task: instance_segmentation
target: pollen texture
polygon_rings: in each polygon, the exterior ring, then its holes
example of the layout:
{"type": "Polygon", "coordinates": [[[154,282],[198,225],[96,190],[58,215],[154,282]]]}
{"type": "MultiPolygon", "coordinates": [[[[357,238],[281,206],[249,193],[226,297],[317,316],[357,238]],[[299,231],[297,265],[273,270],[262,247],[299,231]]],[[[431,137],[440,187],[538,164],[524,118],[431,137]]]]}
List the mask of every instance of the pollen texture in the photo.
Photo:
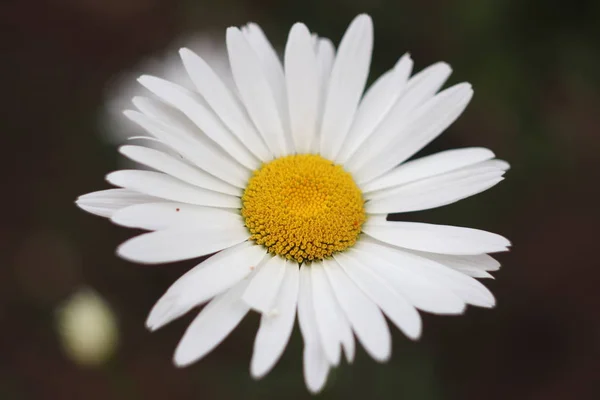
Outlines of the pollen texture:
{"type": "Polygon", "coordinates": [[[242,215],[254,241],[266,247],[270,253],[301,262],[309,260],[321,260],[354,245],[366,218],[362,194],[350,175],[340,166],[317,155],[291,155],[276,159],[261,166],[250,179],[242,197],[242,215]]]}

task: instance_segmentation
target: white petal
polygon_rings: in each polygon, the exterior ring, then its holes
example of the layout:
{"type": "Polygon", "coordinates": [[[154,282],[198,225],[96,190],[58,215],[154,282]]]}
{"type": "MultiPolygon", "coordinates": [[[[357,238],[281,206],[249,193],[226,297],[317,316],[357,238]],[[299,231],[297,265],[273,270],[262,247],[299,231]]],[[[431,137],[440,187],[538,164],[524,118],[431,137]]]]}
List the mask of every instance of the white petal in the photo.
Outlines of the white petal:
{"type": "Polygon", "coordinates": [[[177,128],[175,130],[192,133],[195,135],[200,133],[198,127],[187,117],[179,110],[171,105],[155,97],[135,96],[132,100],[133,105],[142,113],[171,127],[177,128]]]}
{"type": "MultiPolygon", "coordinates": [[[[227,158],[227,159],[247,171],[227,152],[214,141],[204,134],[197,124],[194,122],[176,106],[171,102],[164,100],[159,96],[145,97],[147,96],[136,96],[132,98],[132,102],[138,110],[153,121],[158,122],[169,135],[188,139],[194,142],[198,142],[202,145],[210,148],[227,158]]],[[[150,76],[142,76],[140,79],[152,86],[163,95],[172,94],[169,92],[175,92],[174,98],[184,94],[191,98],[196,102],[201,102],[204,107],[208,107],[205,101],[196,93],[168,81],[163,80],[150,76]]]]}
{"type": "Polygon", "coordinates": [[[285,73],[291,129],[293,139],[297,153],[308,153],[316,132],[319,109],[319,100],[321,89],[319,78],[319,66],[312,42],[310,33],[304,24],[297,23],[291,28],[285,51],[285,73]]]}
{"type": "Polygon", "coordinates": [[[259,312],[264,313],[268,313],[272,310],[286,271],[287,261],[278,256],[267,256],[267,261],[261,265],[252,279],[242,297],[242,298],[250,307],[259,312]]]}
{"type": "Polygon", "coordinates": [[[257,157],[264,162],[271,160],[273,156],[265,145],[262,139],[243,110],[235,97],[212,69],[204,60],[189,49],[184,48],[179,51],[184,65],[194,84],[200,93],[215,112],[236,137],[257,157]]]}
{"type": "Polygon", "coordinates": [[[286,85],[283,67],[277,53],[260,27],[254,23],[250,23],[242,28],[242,32],[255,53],[259,60],[275,99],[275,103],[281,119],[286,143],[287,153],[293,153],[293,145],[290,133],[288,109],[287,104],[286,85]]]}
{"type": "Polygon", "coordinates": [[[310,391],[315,393],[321,390],[325,383],[329,369],[329,364],[324,354],[320,341],[312,298],[311,267],[304,264],[302,264],[299,271],[298,315],[299,326],[304,340],[303,365],[304,376],[306,384],[310,391]]]}
{"type": "Polygon", "coordinates": [[[361,263],[357,258],[353,257],[354,253],[350,252],[338,253],[334,257],[357,286],[378,305],[391,321],[411,339],[416,339],[420,337],[422,326],[420,316],[413,306],[387,282],[375,273],[367,266],[361,263]]]}
{"type": "Polygon", "coordinates": [[[466,303],[483,307],[492,307],[496,304],[493,294],[486,287],[476,280],[450,268],[448,268],[424,256],[423,253],[416,253],[409,250],[394,248],[383,245],[384,246],[378,246],[380,251],[385,254],[386,258],[393,262],[398,269],[401,266],[407,270],[411,270],[427,280],[444,288],[451,291],[458,296],[466,303]]]}
{"type": "Polygon", "coordinates": [[[340,340],[338,332],[339,327],[334,324],[339,318],[336,314],[335,299],[324,272],[322,264],[313,262],[310,267],[311,279],[311,291],[313,298],[313,309],[315,313],[315,319],[318,333],[321,340],[321,344],[328,360],[331,365],[336,366],[339,364],[341,355],[340,340]]]}
{"type": "Polygon", "coordinates": [[[227,29],[227,46],[234,79],[245,106],[252,120],[258,129],[271,152],[277,157],[288,154],[286,140],[283,131],[283,126],[276,101],[264,71],[257,56],[247,41],[238,29],[233,27],[227,29]]]}
{"type": "Polygon", "coordinates": [[[130,206],[119,210],[112,215],[111,221],[117,224],[128,227],[150,230],[160,230],[178,226],[181,227],[186,226],[190,227],[195,226],[209,226],[221,228],[228,227],[236,227],[244,224],[242,217],[238,214],[227,209],[223,209],[172,202],[153,202],[130,206]]]}
{"type": "MultiPolygon", "coordinates": [[[[424,186],[431,186],[430,182],[444,182],[448,180],[457,180],[462,179],[471,181],[472,180],[486,179],[490,177],[498,177],[503,176],[507,169],[508,163],[501,160],[493,159],[482,162],[446,172],[412,181],[407,183],[409,184],[414,183],[418,185],[421,181],[424,186]]],[[[403,188],[406,184],[401,184],[393,187],[383,189],[368,193],[365,197],[368,200],[380,200],[397,196],[396,193],[404,190],[403,188]]]]}
{"type": "Polygon", "coordinates": [[[111,184],[160,198],[173,201],[206,206],[230,208],[241,208],[241,201],[239,197],[232,196],[200,188],[181,181],[173,177],[159,172],[136,170],[123,170],[108,174],[106,178],[111,184]]]}
{"type": "Polygon", "coordinates": [[[303,263],[300,268],[299,283],[298,306],[298,318],[300,330],[304,340],[305,346],[314,342],[319,342],[319,336],[316,323],[315,311],[313,305],[312,295],[311,272],[310,267],[303,263]]]}
{"type": "Polygon", "coordinates": [[[412,68],[413,63],[409,55],[405,54],[397,63],[395,67],[380,77],[367,91],[357,111],[355,119],[340,152],[334,161],[340,164],[345,164],[351,156],[368,137],[369,137],[388,114],[406,87],[406,84],[412,68]]]}
{"type": "Polygon", "coordinates": [[[510,169],[510,165],[507,161],[496,159],[492,159],[494,160],[489,160],[484,163],[479,164],[484,165],[495,168],[502,169],[500,170],[506,171],[510,169]]]}
{"type": "Polygon", "coordinates": [[[398,105],[403,109],[414,110],[432,98],[442,87],[452,72],[451,68],[447,63],[439,62],[429,66],[416,74],[409,80],[407,90],[403,95],[401,101],[403,104],[398,105]]]}
{"type": "MultiPolygon", "coordinates": [[[[355,346],[354,335],[352,331],[351,327],[348,321],[346,319],[346,325],[340,333],[341,337],[340,339],[342,348],[346,361],[351,364],[353,363],[355,355],[355,346]]],[[[336,302],[337,313],[343,316],[343,311],[340,305],[336,302]]]]}
{"type": "Polygon", "coordinates": [[[388,148],[394,141],[406,128],[407,123],[413,118],[412,114],[421,106],[431,99],[447,79],[451,72],[450,66],[444,63],[437,63],[425,69],[414,76],[409,80],[405,89],[381,123],[369,137],[369,140],[364,142],[345,163],[352,172],[357,171],[372,160],[377,158],[381,152],[388,148]]]}
{"type": "Polygon", "coordinates": [[[231,185],[199,169],[193,167],[188,164],[160,151],[140,146],[136,146],[126,145],[119,148],[120,152],[132,160],[172,176],[195,186],[214,191],[239,197],[241,197],[242,190],[231,185]]]}
{"type": "Polygon", "coordinates": [[[497,234],[475,229],[460,227],[422,223],[393,221],[383,221],[377,219],[365,223],[362,228],[363,232],[376,239],[395,246],[427,252],[454,255],[470,255],[506,251],[511,244],[507,239],[497,234]]]}
{"type": "Polygon", "coordinates": [[[215,296],[227,290],[252,273],[256,266],[260,264],[266,252],[261,246],[257,246],[250,242],[244,242],[219,252],[196,266],[177,280],[158,301],[151,311],[145,324],[150,330],[155,330],[161,327],[215,296]]]}
{"type": "Polygon", "coordinates": [[[172,147],[165,142],[154,137],[148,136],[130,136],[132,137],[127,137],[127,141],[139,141],[146,142],[145,144],[150,148],[163,152],[170,156],[179,160],[185,160],[185,158],[172,147]]]}
{"type": "Polygon", "coordinates": [[[157,201],[157,198],[131,190],[125,189],[110,189],[93,192],[79,196],[75,203],[79,207],[84,210],[93,214],[104,217],[109,218],[117,211],[126,207],[137,204],[142,204],[148,202],[157,201]]]}
{"type": "Polygon", "coordinates": [[[445,151],[404,163],[382,176],[366,184],[362,188],[363,192],[366,193],[397,186],[425,178],[449,172],[494,158],[494,154],[492,151],[484,148],[464,148],[445,151]]]}
{"type": "Polygon", "coordinates": [[[147,142],[148,148],[154,149],[165,153],[177,159],[184,159],[184,157],[163,141],[151,136],[131,136],[127,137],[127,141],[134,141],[138,140],[147,142]]]}
{"type": "Polygon", "coordinates": [[[139,82],[166,102],[174,106],[186,115],[205,134],[238,162],[251,170],[255,170],[260,164],[259,162],[249,151],[227,128],[208,106],[204,104],[201,98],[194,93],[187,90],[173,83],[156,77],[144,75],[138,79],[139,82]]]}
{"type": "Polygon", "coordinates": [[[303,352],[303,369],[305,380],[307,387],[312,394],[319,393],[325,385],[329,371],[330,366],[321,348],[319,343],[312,343],[305,346],[303,352]]]}
{"type": "Polygon", "coordinates": [[[273,367],[281,356],[289,340],[294,324],[295,318],[299,284],[299,269],[297,263],[291,262],[285,265],[285,275],[271,313],[263,314],[261,318],[260,326],[255,341],[253,354],[251,362],[251,373],[254,378],[260,378],[267,374],[273,367]]]}
{"type": "Polygon", "coordinates": [[[363,184],[384,174],[406,160],[435,138],[441,133],[461,115],[472,97],[473,91],[469,84],[463,83],[454,86],[441,92],[414,112],[404,129],[390,128],[396,132],[392,141],[385,146],[381,152],[371,155],[363,166],[359,167],[353,166],[351,170],[357,182],[363,184]]]}
{"type": "Polygon", "coordinates": [[[465,308],[465,302],[448,288],[435,281],[429,279],[418,271],[408,265],[398,263],[394,250],[381,245],[377,245],[363,239],[352,248],[352,256],[372,270],[376,274],[387,282],[413,305],[421,310],[439,314],[461,314],[465,308]]]}
{"type": "Polygon", "coordinates": [[[476,268],[485,271],[497,271],[500,267],[500,263],[492,257],[486,254],[472,255],[454,255],[428,254],[426,256],[436,261],[454,269],[467,268],[476,268]]]}
{"type": "Polygon", "coordinates": [[[137,236],[125,242],[118,247],[117,254],[124,259],[141,263],[153,264],[191,259],[215,252],[242,242],[248,239],[249,233],[241,223],[238,227],[216,227],[194,226],[176,227],[137,236]]]}
{"type": "Polygon", "coordinates": [[[311,153],[318,153],[320,148],[320,128],[322,124],[324,105],[327,95],[327,91],[329,84],[329,80],[333,63],[335,58],[335,49],[332,42],[328,39],[324,38],[318,38],[315,46],[315,50],[319,69],[319,81],[320,91],[319,93],[317,126],[314,138],[313,139],[310,144],[309,151],[311,153]]]}
{"type": "MultiPolygon", "coordinates": [[[[143,124],[138,121],[139,117],[133,120],[154,136],[159,136],[161,142],[168,146],[182,156],[187,153],[179,151],[181,141],[189,143],[189,147],[194,146],[193,152],[183,146],[188,153],[194,154],[199,148],[207,148],[225,158],[229,162],[247,173],[247,169],[238,163],[227,153],[214,142],[210,139],[184,114],[178,109],[154,96],[152,97],[136,96],[131,100],[134,105],[150,122],[143,121],[143,124]],[[155,133],[157,130],[162,132],[155,133]]],[[[128,115],[132,111],[125,111],[125,114],[128,118],[133,119],[128,115]]]]}
{"type": "Polygon", "coordinates": [[[200,313],[190,325],[183,336],[176,349],[174,356],[174,361],[177,366],[186,366],[200,359],[211,351],[227,337],[230,332],[234,329],[249,311],[248,306],[240,299],[241,293],[245,288],[246,281],[242,281],[233,288],[213,299],[200,313]]]}
{"type": "Polygon", "coordinates": [[[340,305],[351,325],[353,330],[367,352],[376,360],[382,362],[389,359],[391,352],[391,338],[389,330],[384,317],[379,309],[353,282],[335,260],[324,260],[323,265],[331,286],[340,305]]]}
{"type": "Polygon", "coordinates": [[[141,126],[151,134],[167,144],[181,154],[188,160],[198,167],[212,175],[221,179],[239,188],[245,188],[247,181],[251,174],[251,172],[231,159],[228,155],[222,153],[216,144],[212,144],[207,140],[203,140],[199,135],[193,136],[188,132],[139,112],[129,110],[124,112],[127,117],[141,126]]]}
{"type": "Polygon", "coordinates": [[[351,126],[359,102],[364,90],[369,71],[373,41],[373,25],[370,16],[363,14],[356,17],[350,25],[341,41],[336,58],[333,65],[329,83],[320,135],[320,152],[325,158],[334,159],[338,152],[351,126]]]}
{"type": "MultiPolygon", "coordinates": [[[[313,263],[309,266],[303,265],[301,269],[300,278],[300,288],[298,308],[298,315],[301,331],[304,339],[305,347],[315,344],[323,353],[322,338],[318,328],[319,321],[316,316],[317,312],[323,312],[315,304],[315,296],[321,296],[314,293],[313,268],[317,263],[313,263]]],[[[335,299],[327,282],[319,286],[319,290],[324,289],[330,291],[324,295],[331,300],[326,306],[330,308],[332,315],[338,316],[338,320],[332,320],[340,329],[332,334],[337,337],[338,343],[337,357],[339,363],[339,344],[341,343],[346,358],[348,362],[352,362],[354,358],[355,350],[353,333],[347,320],[344,316],[343,311],[335,299]]],[[[318,262],[318,268],[322,268],[322,264],[318,262]]],[[[321,274],[321,278],[327,279],[325,275],[321,274]]],[[[314,349],[310,352],[318,350],[314,349]]]]}
{"type": "Polygon", "coordinates": [[[495,306],[495,299],[492,293],[485,286],[475,279],[451,268],[449,268],[439,263],[432,258],[426,257],[425,253],[402,250],[397,251],[403,253],[403,257],[409,254],[413,260],[418,260],[419,264],[413,263],[413,268],[417,268],[424,273],[431,279],[434,279],[450,288],[454,292],[460,296],[466,303],[477,306],[490,308],[495,306]]]}
{"type": "Polygon", "coordinates": [[[151,144],[158,144],[164,146],[166,149],[175,153],[169,145],[165,142],[154,137],[148,136],[131,136],[126,139],[130,141],[139,140],[151,142],[151,144]]]}
{"type": "Polygon", "coordinates": [[[319,38],[316,47],[316,53],[317,59],[319,66],[319,73],[322,91],[323,95],[321,101],[324,103],[326,91],[329,84],[329,80],[331,72],[335,58],[335,49],[333,43],[329,39],[325,38],[319,38]]]}
{"type": "Polygon", "coordinates": [[[424,210],[447,205],[482,192],[492,187],[503,180],[504,171],[494,168],[486,168],[480,169],[475,166],[451,172],[409,183],[396,188],[386,189],[379,193],[372,195],[373,199],[366,202],[365,207],[367,213],[376,214],[383,214],[424,210]]]}
{"type": "Polygon", "coordinates": [[[317,329],[325,355],[331,365],[336,366],[340,363],[340,346],[343,341],[347,340],[348,333],[352,336],[351,328],[348,321],[336,300],[332,289],[325,273],[323,264],[319,262],[313,262],[310,267],[311,277],[311,284],[315,317],[317,324],[317,329]]]}
{"type": "Polygon", "coordinates": [[[477,268],[467,267],[463,268],[453,268],[456,270],[464,274],[473,278],[486,279],[486,278],[493,279],[494,279],[494,276],[487,272],[477,268]]]}
{"type": "Polygon", "coordinates": [[[429,253],[418,253],[423,256],[433,260],[447,267],[452,268],[469,276],[476,278],[493,278],[493,276],[485,271],[497,271],[500,267],[500,263],[496,260],[487,254],[469,255],[449,255],[429,253]]]}

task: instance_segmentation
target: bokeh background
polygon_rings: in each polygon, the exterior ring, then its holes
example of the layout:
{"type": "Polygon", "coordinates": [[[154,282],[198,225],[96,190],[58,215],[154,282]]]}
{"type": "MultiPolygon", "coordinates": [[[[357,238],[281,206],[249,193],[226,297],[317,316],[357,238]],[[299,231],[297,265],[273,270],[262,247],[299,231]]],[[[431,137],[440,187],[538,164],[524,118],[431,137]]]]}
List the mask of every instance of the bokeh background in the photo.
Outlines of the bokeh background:
{"type": "Polygon", "coordinates": [[[272,373],[258,383],[249,378],[248,367],[258,318],[248,318],[218,349],[190,368],[176,369],[170,361],[176,344],[193,315],[188,315],[153,334],[144,329],[145,316],[156,299],[194,262],[142,267],[115,258],[114,247],[135,233],[78,210],[72,202],[80,194],[105,188],[104,175],[122,165],[114,141],[107,141],[107,103],[113,86],[150,57],[160,56],[187,35],[213,33],[223,41],[225,27],[257,21],[279,49],[283,47],[289,26],[298,20],[337,43],[350,20],[359,12],[369,12],[375,20],[375,44],[371,79],[391,67],[401,54],[410,50],[417,70],[443,59],[455,68],[451,83],[467,80],[473,84],[476,96],[463,116],[424,153],[456,147],[487,146],[513,165],[504,182],[490,191],[447,207],[411,215],[409,219],[475,227],[500,233],[513,240],[514,250],[499,257],[504,266],[487,284],[497,296],[498,306],[493,311],[470,308],[462,318],[425,315],[423,339],[412,343],[395,330],[391,362],[380,366],[360,351],[352,367],[345,365],[334,371],[320,399],[600,399],[600,265],[598,249],[600,162],[600,2],[593,0],[434,0],[412,1],[360,0],[249,1],[97,0],[4,0],[0,5],[2,145],[2,219],[0,235],[0,399],[308,399],[301,372],[301,339],[297,328],[282,359],[272,373]],[[57,309],[82,287],[92,287],[113,311],[118,327],[118,344],[108,361],[90,367],[74,361],[63,348],[57,324],[57,309]]]}

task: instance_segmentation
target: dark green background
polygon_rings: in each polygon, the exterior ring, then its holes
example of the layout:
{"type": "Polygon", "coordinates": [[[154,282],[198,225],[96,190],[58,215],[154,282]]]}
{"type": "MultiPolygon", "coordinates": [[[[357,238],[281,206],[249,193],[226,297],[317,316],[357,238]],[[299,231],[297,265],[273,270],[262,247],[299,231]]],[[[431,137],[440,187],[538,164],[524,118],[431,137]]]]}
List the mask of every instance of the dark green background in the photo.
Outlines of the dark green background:
{"type": "Polygon", "coordinates": [[[445,208],[409,215],[409,219],[475,227],[502,233],[515,243],[512,251],[499,257],[504,266],[493,281],[485,281],[498,297],[496,310],[469,309],[463,317],[424,316],[424,335],[418,343],[394,333],[392,361],[380,366],[360,351],[353,366],[336,369],[320,398],[429,399],[600,399],[600,313],[598,243],[600,165],[600,1],[557,0],[289,1],[52,0],[4,0],[0,5],[2,145],[2,221],[0,229],[0,399],[238,399],[309,398],[301,374],[301,338],[296,329],[284,357],[269,376],[254,383],[247,372],[258,318],[248,318],[217,350],[192,367],[177,370],[171,363],[172,353],[192,314],[153,334],[145,330],[143,322],[151,306],[164,290],[195,262],[150,267],[128,263],[113,256],[116,245],[134,233],[76,209],[73,202],[78,194],[105,188],[104,175],[118,166],[117,151],[101,137],[100,118],[109,81],[141,60],[164,50],[176,37],[201,30],[224,32],[226,26],[258,21],[277,46],[283,46],[290,25],[298,20],[337,43],[350,20],[359,12],[369,12],[375,21],[375,46],[371,78],[391,67],[401,54],[410,50],[417,70],[443,59],[455,68],[450,82],[471,81],[476,95],[465,113],[444,135],[427,148],[426,153],[454,147],[487,146],[512,164],[506,180],[493,190],[445,208]],[[110,303],[119,318],[121,342],[115,358],[102,369],[80,369],[63,356],[53,324],[55,307],[83,283],[95,287],[110,303]]]}

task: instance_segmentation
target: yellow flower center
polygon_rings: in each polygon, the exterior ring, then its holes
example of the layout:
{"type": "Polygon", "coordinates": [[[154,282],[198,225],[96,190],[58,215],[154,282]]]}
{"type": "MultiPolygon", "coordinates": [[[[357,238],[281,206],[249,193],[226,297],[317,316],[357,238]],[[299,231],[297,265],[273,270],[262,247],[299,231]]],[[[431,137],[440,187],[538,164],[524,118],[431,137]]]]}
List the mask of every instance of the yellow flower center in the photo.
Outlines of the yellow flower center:
{"type": "Polygon", "coordinates": [[[245,224],[252,234],[251,239],[267,248],[270,253],[293,259],[300,263],[306,260],[320,260],[354,245],[366,218],[362,193],[349,174],[340,166],[318,155],[305,154],[281,157],[263,165],[253,173],[242,197],[242,215],[245,219],[245,224]]]}

